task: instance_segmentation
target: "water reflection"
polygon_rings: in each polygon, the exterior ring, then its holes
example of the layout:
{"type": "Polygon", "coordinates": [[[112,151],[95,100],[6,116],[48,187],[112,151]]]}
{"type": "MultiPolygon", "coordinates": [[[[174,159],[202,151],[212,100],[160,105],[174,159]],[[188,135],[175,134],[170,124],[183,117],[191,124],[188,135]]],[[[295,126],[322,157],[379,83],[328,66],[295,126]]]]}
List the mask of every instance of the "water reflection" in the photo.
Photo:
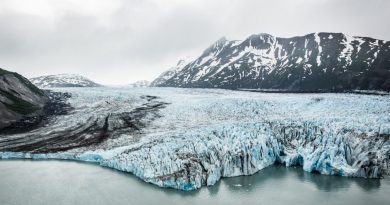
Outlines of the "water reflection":
{"type": "Polygon", "coordinates": [[[320,174],[316,173],[310,173],[302,171],[292,171],[292,173],[296,174],[297,178],[299,179],[303,182],[309,182],[315,184],[318,190],[327,191],[336,191],[339,189],[347,189],[353,185],[355,185],[354,184],[363,189],[366,191],[375,190],[380,188],[380,180],[378,179],[351,178],[350,178],[338,176],[324,176],[320,174]]]}
{"type": "Polygon", "coordinates": [[[274,165],[266,168],[253,175],[247,176],[228,178],[222,179],[228,186],[231,191],[236,191],[239,189],[243,189],[247,191],[253,191],[267,183],[265,181],[278,179],[278,181],[285,180],[292,178],[298,179],[304,183],[310,183],[314,185],[320,191],[334,192],[341,189],[347,189],[353,185],[356,185],[365,191],[374,191],[380,188],[382,182],[378,179],[351,178],[336,176],[332,176],[322,175],[318,173],[311,173],[303,171],[301,167],[285,167],[281,165],[274,165]]]}
{"type": "MultiPolygon", "coordinates": [[[[218,195],[221,187],[227,187],[227,190],[233,193],[240,191],[242,191],[250,195],[250,192],[256,192],[260,189],[263,189],[268,186],[267,182],[276,183],[293,179],[297,179],[303,183],[309,183],[314,185],[318,191],[332,192],[336,192],[339,190],[348,190],[351,186],[355,185],[366,192],[379,190],[381,185],[381,180],[377,179],[351,178],[336,176],[332,176],[322,175],[318,173],[311,173],[303,171],[301,167],[286,167],[282,165],[275,165],[266,168],[253,175],[227,178],[224,178],[218,182],[213,186],[204,187],[201,189],[187,192],[166,188],[160,188],[154,185],[146,183],[143,181],[135,177],[138,186],[145,186],[149,189],[160,191],[163,191],[167,196],[178,195],[181,197],[196,197],[203,191],[207,191],[210,196],[218,195]]],[[[128,173],[118,172],[121,174],[128,175],[128,173]]]]}
{"type": "Polygon", "coordinates": [[[159,187],[145,182],[130,174],[84,163],[57,161],[31,161],[27,160],[9,161],[0,161],[0,198],[1,204],[78,204],[82,205],[89,204],[101,205],[106,204],[168,204],[172,205],[179,204],[211,204],[215,205],[222,204],[298,204],[303,205],[308,204],[346,204],[363,205],[390,204],[388,194],[390,190],[390,179],[378,180],[329,176],[304,172],[301,167],[285,167],[281,165],[272,166],[260,171],[254,175],[229,178],[224,178],[215,185],[188,192],[159,187]]]}

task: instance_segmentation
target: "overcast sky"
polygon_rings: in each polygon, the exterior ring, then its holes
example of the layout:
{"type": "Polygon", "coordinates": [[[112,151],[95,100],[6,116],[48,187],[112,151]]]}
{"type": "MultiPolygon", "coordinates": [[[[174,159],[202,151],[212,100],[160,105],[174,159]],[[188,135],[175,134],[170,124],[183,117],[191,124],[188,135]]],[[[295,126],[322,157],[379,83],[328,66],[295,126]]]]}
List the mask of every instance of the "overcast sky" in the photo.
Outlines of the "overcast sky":
{"type": "Polygon", "coordinates": [[[213,42],[224,36],[230,39],[244,39],[253,33],[267,33],[281,37],[288,37],[323,31],[332,32],[343,32],[351,35],[368,36],[390,41],[390,0],[216,0],[0,0],[0,67],[17,72],[28,77],[52,74],[67,73],[81,74],[99,83],[106,84],[124,84],[139,80],[151,80],[175,64],[179,59],[187,56],[196,57],[213,42]]]}

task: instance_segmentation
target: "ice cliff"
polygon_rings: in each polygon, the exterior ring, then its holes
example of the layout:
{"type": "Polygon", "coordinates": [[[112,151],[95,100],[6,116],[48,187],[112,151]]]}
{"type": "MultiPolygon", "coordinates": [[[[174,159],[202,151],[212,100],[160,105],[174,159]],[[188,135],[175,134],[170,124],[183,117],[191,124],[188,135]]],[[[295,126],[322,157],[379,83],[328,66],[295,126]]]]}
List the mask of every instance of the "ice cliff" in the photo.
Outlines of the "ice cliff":
{"type": "Polygon", "coordinates": [[[223,125],[200,130],[195,130],[184,134],[179,137],[161,138],[129,148],[108,159],[102,160],[100,164],[120,170],[133,173],[146,181],[165,187],[187,190],[199,188],[203,185],[213,185],[222,177],[228,177],[253,174],[266,167],[280,162],[288,166],[301,165],[306,172],[318,172],[322,174],[358,177],[377,178],[389,172],[389,157],[390,143],[388,136],[384,137],[377,133],[370,136],[363,133],[349,130],[332,130],[320,128],[315,124],[308,122],[264,122],[262,123],[242,123],[230,125],[223,125]]]}

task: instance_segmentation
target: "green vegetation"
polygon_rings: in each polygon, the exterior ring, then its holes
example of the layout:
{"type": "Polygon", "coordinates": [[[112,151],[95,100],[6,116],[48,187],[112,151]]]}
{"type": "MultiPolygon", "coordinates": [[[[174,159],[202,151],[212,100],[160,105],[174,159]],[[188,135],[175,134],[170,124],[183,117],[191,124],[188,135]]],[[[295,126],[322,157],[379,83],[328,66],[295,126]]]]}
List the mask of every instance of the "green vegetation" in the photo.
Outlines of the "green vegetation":
{"type": "Polygon", "coordinates": [[[44,94],[44,92],[31,83],[31,82],[19,74],[18,73],[14,73],[15,77],[16,77],[23,83],[33,92],[41,96],[45,95],[44,94]]]}
{"type": "Polygon", "coordinates": [[[11,110],[24,115],[33,113],[34,112],[40,109],[39,107],[32,104],[24,100],[17,97],[6,91],[2,91],[1,89],[0,93],[4,96],[11,100],[12,102],[11,104],[5,103],[3,102],[4,105],[11,110]]]}
{"type": "Polygon", "coordinates": [[[8,74],[12,72],[10,72],[1,68],[0,69],[0,75],[8,74]]]}
{"type": "MultiPolygon", "coordinates": [[[[30,114],[40,109],[40,107],[33,104],[20,98],[16,95],[15,94],[13,90],[8,91],[2,90],[0,88],[0,95],[4,96],[5,97],[11,101],[11,103],[1,102],[0,100],[0,103],[2,103],[9,109],[20,114],[25,115],[30,114]]],[[[15,72],[11,72],[0,68],[0,75],[11,74],[14,76],[22,83],[33,92],[38,95],[43,96],[45,95],[44,92],[35,86],[27,79],[15,72]]]]}
{"type": "Polygon", "coordinates": [[[45,93],[30,82],[30,81],[19,74],[15,72],[11,72],[0,68],[0,75],[8,74],[12,74],[17,78],[24,84],[33,92],[41,96],[45,95],[43,94],[45,93]]]}

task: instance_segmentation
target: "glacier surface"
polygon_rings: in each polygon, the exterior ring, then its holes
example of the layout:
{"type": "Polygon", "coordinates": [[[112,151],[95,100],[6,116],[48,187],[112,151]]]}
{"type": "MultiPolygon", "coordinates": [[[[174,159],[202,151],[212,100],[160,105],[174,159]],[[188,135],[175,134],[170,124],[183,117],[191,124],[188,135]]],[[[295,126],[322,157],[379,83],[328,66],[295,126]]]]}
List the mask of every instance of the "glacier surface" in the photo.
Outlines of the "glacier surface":
{"type": "MultiPolygon", "coordinates": [[[[127,112],[142,104],[144,100],[141,96],[157,96],[159,100],[170,104],[166,107],[157,111],[159,116],[153,120],[147,120],[148,125],[139,132],[127,135],[122,132],[117,136],[116,132],[97,145],[84,146],[65,151],[39,153],[32,151],[0,151],[0,158],[5,159],[25,158],[32,159],[62,159],[94,162],[104,166],[131,173],[144,180],[162,187],[167,187],[184,190],[192,190],[207,185],[213,185],[222,177],[230,177],[251,174],[279,162],[288,166],[302,166],[305,171],[331,175],[354,177],[377,178],[390,174],[390,96],[346,94],[279,94],[207,89],[143,88],[124,88],[120,89],[100,88],[74,88],[58,90],[71,92],[73,97],[69,102],[77,109],[69,115],[59,117],[47,126],[36,130],[34,134],[46,134],[51,129],[67,130],[92,118],[97,119],[105,113],[112,115],[116,113],[127,112]]],[[[113,118],[108,123],[108,130],[121,123],[121,119],[113,118]]],[[[23,135],[3,136],[13,138],[28,137],[28,133],[23,135]]]]}

